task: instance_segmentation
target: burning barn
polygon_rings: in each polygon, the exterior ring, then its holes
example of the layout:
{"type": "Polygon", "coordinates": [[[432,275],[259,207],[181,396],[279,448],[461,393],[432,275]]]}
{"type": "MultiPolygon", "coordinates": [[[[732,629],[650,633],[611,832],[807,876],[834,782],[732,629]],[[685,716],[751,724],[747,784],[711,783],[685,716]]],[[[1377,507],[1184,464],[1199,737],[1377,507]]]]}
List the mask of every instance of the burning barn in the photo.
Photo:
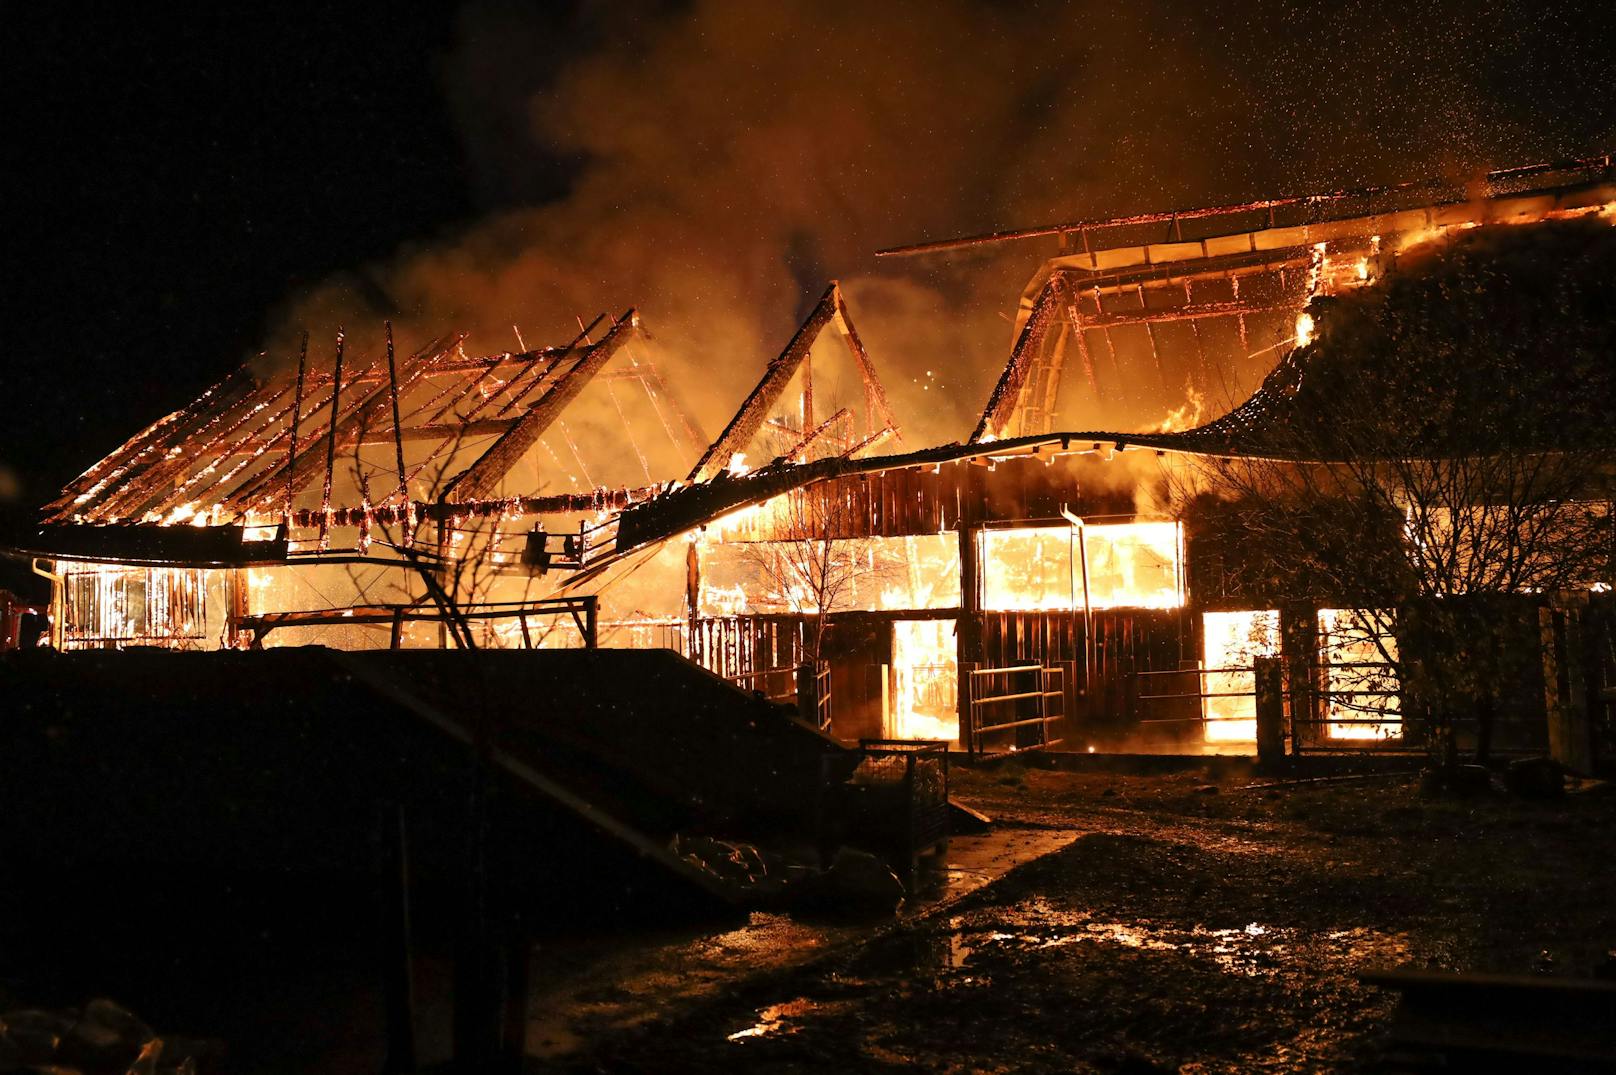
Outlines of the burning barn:
{"type": "MultiPolygon", "coordinates": [[[[635,353],[636,314],[600,319],[564,346],[477,356],[452,336],[398,358],[391,346],[355,363],[339,338],[328,365],[305,354],[269,376],[244,368],[97,463],[50,504],[32,556],[54,583],[49,642],[58,647],[246,648],[316,643],[340,647],[669,647],[732,682],[796,704],[804,717],[840,738],[943,739],[969,748],[1253,752],[1261,735],[1287,735],[1291,749],[1402,749],[1418,744],[1398,648],[1406,629],[1376,593],[1335,586],[1300,590],[1242,582],[1238,514],[1189,510],[1198,473],[1227,460],[1321,463],[1273,440],[1274,421],[1303,377],[1295,358],[1326,325],[1328,304],[1382,278],[1425,240],[1483,225],[1616,218],[1616,175],[1608,159],[1497,172],[1468,190],[1438,182],[1063,225],[902,249],[892,255],[1052,235],[1061,251],[1037,270],[1023,298],[1012,351],[974,429],[963,443],[911,448],[835,284],[711,441],[652,363],[635,353]]],[[[1601,661],[1574,605],[1547,607],[1548,591],[1609,589],[1606,575],[1537,587],[1527,632],[1550,643],[1525,690],[1537,699],[1536,717],[1502,728],[1496,746],[1540,749],[1555,734],[1542,706],[1594,705],[1601,661]]]]}

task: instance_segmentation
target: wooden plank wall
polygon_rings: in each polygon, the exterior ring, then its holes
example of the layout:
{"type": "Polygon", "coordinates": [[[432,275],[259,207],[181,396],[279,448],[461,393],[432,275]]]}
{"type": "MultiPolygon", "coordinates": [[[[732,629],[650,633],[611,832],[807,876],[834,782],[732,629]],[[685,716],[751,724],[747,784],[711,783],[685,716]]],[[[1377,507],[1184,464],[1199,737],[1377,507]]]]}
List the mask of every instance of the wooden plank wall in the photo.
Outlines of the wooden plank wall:
{"type": "Polygon", "coordinates": [[[1073,726],[1090,725],[1111,728],[1126,726],[1140,718],[1134,672],[1174,670],[1196,655],[1196,637],[1189,615],[1177,610],[1116,609],[1094,611],[1093,681],[1085,692],[1084,618],[1082,613],[1014,612],[984,612],[983,655],[987,665],[1002,667],[1028,663],[1060,665],[1067,669],[1065,710],[1073,726]]]}
{"type": "MultiPolygon", "coordinates": [[[[960,461],[930,467],[904,468],[842,478],[815,485],[798,494],[837,502],[821,511],[793,513],[799,518],[828,518],[838,523],[839,537],[904,536],[938,533],[957,529],[962,513],[974,504],[980,508],[972,516],[980,521],[1059,518],[1063,506],[1083,515],[1131,514],[1134,509],[1134,486],[1129,473],[1092,455],[1066,455],[1047,458],[1022,458],[998,461],[989,468],[960,461]]],[[[794,536],[767,513],[760,513],[755,524],[732,531],[734,540],[773,540],[794,536]]]]}
{"type": "Polygon", "coordinates": [[[695,620],[692,625],[689,638],[689,659],[721,676],[728,677],[770,669],[793,667],[803,660],[803,624],[799,618],[787,615],[770,616],[736,616],[695,620]]]}

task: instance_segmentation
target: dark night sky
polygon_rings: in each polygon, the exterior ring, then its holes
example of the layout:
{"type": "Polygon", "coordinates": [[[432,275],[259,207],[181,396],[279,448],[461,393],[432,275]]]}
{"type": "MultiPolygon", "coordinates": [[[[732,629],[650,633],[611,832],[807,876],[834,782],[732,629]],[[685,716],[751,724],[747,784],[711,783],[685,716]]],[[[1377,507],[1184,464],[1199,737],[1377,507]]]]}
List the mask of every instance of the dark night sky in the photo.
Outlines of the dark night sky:
{"type": "MultiPolygon", "coordinates": [[[[463,65],[456,81],[449,69],[467,22],[453,7],[279,4],[254,13],[175,14],[153,5],[8,8],[4,71],[7,176],[6,421],[0,424],[0,529],[13,533],[64,482],[153,418],[187,401],[259,346],[290,300],[335,273],[376,263],[408,244],[440,240],[502,208],[541,205],[565,195],[583,167],[577,150],[551,150],[522,133],[523,108],[468,108],[463,65]]],[[[1616,129],[1608,74],[1616,70],[1616,24],[1600,4],[1534,25],[1462,33],[1453,48],[1487,53],[1464,58],[1465,115],[1496,113],[1518,129],[1548,132],[1521,140],[1520,158],[1505,138],[1478,137],[1476,151],[1496,164],[1524,163],[1545,152],[1589,152],[1616,129]]],[[[658,12],[680,16],[693,5],[633,5],[642,17],[585,4],[484,4],[479,21],[486,63],[475,83],[520,102],[544,93],[549,75],[562,60],[602,47],[602,34],[633,39],[658,12]]],[[[1274,30],[1239,29],[1252,53],[1229,58],[1245,68],[1246,101],[1287,94],[1286,33],[1332,35],[1354,50],[1355,26],[1373,34],[1418,5],[1331,4],[1352,17],[1316,27],[1310,14],[1274,0],[1287,13],[1274,30]]],[[[881,208],[892,229],[857,234],[864,246],[1043,220],[1046,205],[1001,194],[981,197],[985,209],[928,213],[911,205],[881,208]]],[[[1408,178],[1391,140],[1362,175],[1344,175],[1327,154],[1288,181],[1260,161],[1193,190],[1207,195],[1287,193],[1334,176],[1372,181],[1408,178]]],[[[1035,117],[1063,97],[1060,82],[1035,79],[1009,115],[1035,117]]],[[[1258,158],[1301,143],[1279,135],[1283,114],[1245,143],[1258,158]]],[[[1321,144],[1330,140],[1331,108],[1359,111],[1327,96],[1316,114],[1295,116],[1321,144]]],[[[1354,60],[1354,79],[1387,68],[1371,46],[1354,60]]],[[[1045,16],[1026,20],[1028,56],[1054,24],[1045,16]]],[[[1160,190],[1129,188],[1144,203],[1187,195],[1166,181],[1160,190]]],[[[1119,212],[1163,205],[1110,204],[1104,185],[1090,185],[1098,204],[1119,212]]],[[[940,113],[950,108],[945,87],[922,88],[940,113]]],[[[1020,29],[999,4],[985,4],[998,24],[1020,29]]],[[[1224,16],[1201,12],[1202,32],[1221,30],[1224,16]]],[[[1449,21],[1465,19],[1471,5],[1444,3],[1449,21]]],[[[1537,19],[1538,5],[1516,4],[1511,15],[1537,19]]],[[[1406,55],[1400,60],[1414,78],[1427,65],[1406,55]]],[[[1397,91],[1396,78],[1374,87],[1377,99],[1397,91]]],[[[1339,152],[1363,156],[1362,115],[1358,141],[1339,152]]],[[[1215,121],[1238,127],[1238,107],[1215,121]]],[[[968,208],[972,194],[949,194],[968,208]]]]}
{"type": "Polygon", "coordinates": [[[434,57],[452,30],[452,14],[430,21],[310,23],[297,17],[186,18],[109,7],[91,19],[44,18],[10,29],[8,71],[8,157],[21,167],[12,176],[7,378],[11,412],[0,441],[0,459],[19,471],[24,501],[36,501],[142,423],[195,394],[252,348],[272,307],[330,272],[385,253],[402,240],[432,233],[471,212],[461,150],[435,79],[434,57]]]}
{"type": "Polygon", "coordinates": [[[10,468],[18,485],[6,521],[19,526],[57,487],[144,423],[193,397],[256,347],[273,312],[288,296],[333,272],[383,256],[404,241],[436,234],[473,213],[462,142],[448,114],[438,62],[453,33],[454,11],[404,20],[333,4],[315,20],[280,8],[259,17],[178,15],[146,5],[101,5],[94,17],[8,13],[7,156],[15,166],[8,200],[7,419],[0,431],[0,464],[10,468]]]}

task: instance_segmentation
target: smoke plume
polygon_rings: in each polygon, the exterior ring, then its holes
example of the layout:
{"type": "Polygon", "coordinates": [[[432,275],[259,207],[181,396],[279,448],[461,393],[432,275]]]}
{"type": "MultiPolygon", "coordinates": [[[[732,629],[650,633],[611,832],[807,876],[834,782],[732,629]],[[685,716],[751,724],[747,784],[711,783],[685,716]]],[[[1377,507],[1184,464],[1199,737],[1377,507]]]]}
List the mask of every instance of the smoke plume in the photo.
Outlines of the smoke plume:
{"type": "MultiPolygon", "coordinates": [[[[490,212],[465,232],[365,268],[295,300],[268,350],[283,356],[296,329],[365,331],[391,316],[408,343],[464,327],[480,352],[514,348],[513,322],[529,345],[564,341],[597,312],[639,307],[666,375],[679,380],[710,432],[732,411],[829,278],[841,278],[852,314],[917,444],[958,439],[968,432],[1006,355],[1020,287],[1053,248],[1049,240],[921,259],[873,259],[878,247],[1002,228],[1381,182],[1587,152],[1616,130],[1611,114],[1566,116],[1549,125],[1511,105],[1523,78],[1546,100],[1600,75],[1587,49],[1557,55],[1543,44],[1592,32],[1582,18],[1526,5],[1436,5],[1428,10],[1347,3],[1320,12],[1278,2],[1249,5],[1237,18],[1216,5],[1130,4],[851,3],[838,0],[701,0],[661,6],[584,5],[559,27],[555,15],[493,2],[468,6],[444,70],[445,87],[465,133],[472,180],[490,212]]],[[[1186,401],[1163,399],[1161,421],[1186,401]]],[[[1071,428],[1102,416],[1067,415],[1071,428]]]]}

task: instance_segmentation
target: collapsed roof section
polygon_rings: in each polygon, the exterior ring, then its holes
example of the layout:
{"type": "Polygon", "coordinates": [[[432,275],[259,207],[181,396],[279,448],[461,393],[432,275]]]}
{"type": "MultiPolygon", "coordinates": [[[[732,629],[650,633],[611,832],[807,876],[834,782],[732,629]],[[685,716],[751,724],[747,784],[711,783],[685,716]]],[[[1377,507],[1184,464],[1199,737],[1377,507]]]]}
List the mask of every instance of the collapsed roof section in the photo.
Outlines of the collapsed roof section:
{"type": "Polygon", "coordinates": [[[404,359],[394,357],[389,327],[386,353],[363,365],[350,362],[340,332],[329,369],[312,368],[306,340],[296,365],[264,376],[243,365],[188,406],[157,421],[78,477],[42,513],[45,524],[234,524],[353,525],[351,514],[389,506],[399,515],[407,502],[468,505],[491,496],[521,458],[541,447],[552,465],[529,492],[560,501],[596,489],[563,416],[592,384],[604,388],[623,413],[615,382],[635,381],[664,427],[667,438],[688,459],[705,441],[654,365],[627,352],[639,320],[633,309],[612,320],[603,315],[565,346],[473,357],[464,350],[465,333],[438,338],[404,359]]]}
{"type": "MultiPolygon", "coordinates": [[[[906,253],[1044,234],[1077,235],[1085,250],[1046,262],[1025,294],[1014,351],[970,441],[898,455],[796,462],[782,460],[753,474],[692,475],[706,479],[623,509],[614,552],[620,556],[792,491],[849,477],[1024,455],[1103,454],[1137,447],[1190,455],[1324,461],[1330,440],[1294,434],[1340,419],[1342,376],[1361,383],[1353,401],[1398,406],[1414,428],[1419,401],[1431,399],[1432,387],[1410,372],[1389,345],[1377,363],[1340,359],[1332,346],[1298,346],[1299,317],[1314,296],[1352,291],[1380,279],[1404,249],[1445,232],[1488,223],[1534,223],[1581,217],[1616,224],[1616,170],[1607,158],[1491,173],[1485,190],[1445,201],[1430,183],[1081,224],[888,251],[906,253]],[[1069,348],[1082,358],[1085,386],[1100,393],[1095,354],[1107,354],[1119,375],[1120,330],[1135,329],[1148,347],[1146,363],[1132,368],[1134,378],[1162,371],[1166,324],[1188,328],[1190,347],[1204,362],[1215,343],[1209,325],[1217,321],[1230,331],[1236,354],[1261,361],[1260,382],[1220,419],[1169,423],[1135,432],[1059,431],[1062,364],[1069,348]],[[1256,317],[1280,318],[1282,335],[1274,345],[1252,351],[1256,317]],[[1164,223],[1172,233],[1167,243],[1140,242],[1140,228],[1159,230],[1164,223]],[[1203,293],[1211,285],[1228,289],[1222,297],[1203,293]],[[1311,362],[1309,390],[1297,393],[1311,362]],[[1185,221],[1204,222],[1187,235],[1185,221]]],[[[1536,397],[1536,409],[1572,398],[1576,412],[1609,413],[1609,369],[1595,390],[1586,377],[1584,394],[1547,387],[1553,349],[1564,342],[1565,333],[1536,341],[1537,378],[1521,376],[1511,398],[1536,397]]],[[[1534,429],[1562,428],[1563,416],[1537,415],[1534,429]]],[[[1472,368],[1459,381],[1495,384],[1472,368]]],[[[1551,282],[1556,274],[1539,263],[1530,275],[1551,282]]],[[[1536,249],[1534,257],[1553,264],[1560,252],[1536,249]]],[[[1609,351],[1582,341],[1578,353],[1609,351]]],[[[1526,247],[1542,246],[1535,236],[1522,235],[1526,247]]],[[[1509,424],[1495,415],[1487,429],[1509,424]]]]}
{"type": "Polygon", "coordinates": [[[366,363],[354,363],[340,331],[329,366],[311,358],[306,335],[296,364],[264,375],[244,364],[192,403],[152,424],[77,478],[42,513],[42,528],[28,554],[125,562],[245,563],[285,559],[289,530],[318,528],[319,540],[304,550],[325,555],[331,530],[401,524],[406,537],[418,523],[481,516],[586,515],[599,519],[681,483],[698,482],[747,470],[745,459],[785,462],[856,458],[902,436],[883,387],[834,281],[719,435],[710,444],[656,365],[630,348],[640,324],[633,309],[614,319],[601,315],[564,346],[472,357],[465,349],[466,334],[444,336],[402,359],[394,355],[390,325],[383,354],[366,363]],[[282,528],[273,542],[265,528],[282,528]]]}
{"type": "MultiPolygon", "coordinates": [[[[888,250],[884,254],[909,254],[1042,236],[1058,236],[1064,253],[1044,263],[1023,294],[1012,352],[971,437],[972,442],[1069,429],[1103,414],[1107,423],[1149,425],[1168,407],[1221,395],[1228,405],[1246,397],[1297,336],[1297,317],[1311,298],[1370,280],[1404,248],[1451,229],[1487,223],[1528,222],[1595,211],[1616,205],[1616,166],[1606,157],[1496,171],[1475,185],[1433,180],[1361,190],[1066,224],[888,250]]],[[[1201,417],[1193,409],[1169,417],[1164,428],[1187,428],[1201,417]]]]}

